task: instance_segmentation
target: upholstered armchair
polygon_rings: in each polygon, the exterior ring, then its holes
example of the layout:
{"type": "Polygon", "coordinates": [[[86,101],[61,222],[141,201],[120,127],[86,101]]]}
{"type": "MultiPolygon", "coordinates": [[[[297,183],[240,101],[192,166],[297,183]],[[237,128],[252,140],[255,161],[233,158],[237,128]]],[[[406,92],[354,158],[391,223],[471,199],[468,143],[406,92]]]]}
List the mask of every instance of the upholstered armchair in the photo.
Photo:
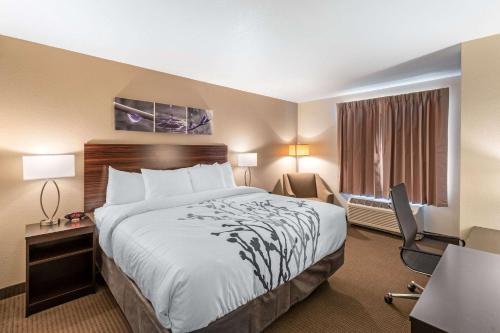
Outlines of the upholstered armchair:
{"type": "Polygon", "coordinates": [[[310,199],[335,204],[335,197],[322,178],[318,174],[312,173],[290,173],[283,175],[282,183],[281,187],[276,186],[274,193],[293,197],[310,199]],[[283,193],[277,193],[281,191],[283,193]]]}

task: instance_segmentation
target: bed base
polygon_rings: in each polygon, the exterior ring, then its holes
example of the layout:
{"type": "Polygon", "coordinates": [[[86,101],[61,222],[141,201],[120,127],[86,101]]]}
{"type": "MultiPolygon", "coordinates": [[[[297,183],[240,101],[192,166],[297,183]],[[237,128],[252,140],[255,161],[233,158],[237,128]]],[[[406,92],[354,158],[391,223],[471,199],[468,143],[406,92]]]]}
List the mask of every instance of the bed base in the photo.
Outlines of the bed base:
{"type": "MultiPolygon", "coordinates": [[[[254,333],[262,331],[280,316],[286,312],[295,304],[301,301],[311,294],[318,286],[327,280],[336,271],[344,264],[344,245],[339,250],[325,257],[291,280],[271,291],[262,295],[211,323],[206,327],[196,331],[196,333],[228,332],[241,333],[254,333]]],[[[125,275],[112,259],[106,256],[99,247],[97,261],[101,274],[122,311],[134,333],[171,333],[169,329],[164,328],[157,319],[152,305],[142,294],[134,282],[125,275]]]]}

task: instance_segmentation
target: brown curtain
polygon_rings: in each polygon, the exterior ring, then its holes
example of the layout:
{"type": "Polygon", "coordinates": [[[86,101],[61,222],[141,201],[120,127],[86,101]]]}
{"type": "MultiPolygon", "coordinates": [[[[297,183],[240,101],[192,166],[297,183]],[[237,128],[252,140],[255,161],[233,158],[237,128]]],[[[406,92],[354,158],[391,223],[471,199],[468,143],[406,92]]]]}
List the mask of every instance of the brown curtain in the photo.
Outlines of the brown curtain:
{"type": "Polygon", "coordinates": [[[406,184],[410,200],[414,203],[420,203],[438,206],[447,206],[447,167],[448,95],[448,88],[337,104],[338,120],[338,134],[340,165],[340,191],[344,193],[371,195],[377,197],[388,197],[390,187],[402,182],[406,184]]]}

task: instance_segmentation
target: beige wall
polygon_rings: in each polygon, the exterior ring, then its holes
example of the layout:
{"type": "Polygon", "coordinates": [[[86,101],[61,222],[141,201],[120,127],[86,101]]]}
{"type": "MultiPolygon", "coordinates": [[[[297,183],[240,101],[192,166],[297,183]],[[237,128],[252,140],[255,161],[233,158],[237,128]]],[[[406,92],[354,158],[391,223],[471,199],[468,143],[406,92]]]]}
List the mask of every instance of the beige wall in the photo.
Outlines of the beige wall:
{"type": "MultiPolygon", "coordinates": [[[[255,171],[253,179],[256,186],[271,189],[282,173],[293,171],[295,167],[293,159],[281,156],[283,144],[295,141],[297,122],[297,104],[248,93],[83,55],[0,36],[0,261],[0,288],[24,281],[24,225],[37,222],[42,215],[37,203],[42,181],[23,181],[21,156],[25,154],[48,153],[75,153],[77,157],[77,173],[75,178],[60,179],[59,183],[62,191],[61,213],[82,209],[83,205],[83,144],[88,141],[103,142],[160,143],[226,143],[231,152],[257,151],[259,155],[259,166],[255,171]],[[214,109],[214,135],[206,136],[115,131],[112,103],[114,96],[214,109]]],[[[237,180],[241,183],[242,171],[235,168],[237,180]]],[[[230,159],[234,160],[234,154],[230,154],[230,159]]]]}
{"type": "Polygon", "coordinates": [[[468,42],[462,45],[462,104],[461,169],[460,216],[460,229],[463,236],[467,235],[471,226],[477,225],[489,228],[500,229],[500,34],[490,37],[468,42]]]}
{"type": "Polygon", "coordinates": [[[338,193],[338,181],[339,177],[337,143],[337,118],[336,103],[386,96],[445,87],[450,87],[449,126],[448,184],[448,200],[449,206],[440,208],[429,206],[424,208],[425,231],[439,232],[458,236],[459,226],[459,166],[460,144],[460,78],[449,78],[422,83],[352,95],[326,99],[299,104],[298,123],[298,135],[300,143],[311,143],[311,157],[300,158],[300,171],[319,172],[336,193],[338,193]]]}

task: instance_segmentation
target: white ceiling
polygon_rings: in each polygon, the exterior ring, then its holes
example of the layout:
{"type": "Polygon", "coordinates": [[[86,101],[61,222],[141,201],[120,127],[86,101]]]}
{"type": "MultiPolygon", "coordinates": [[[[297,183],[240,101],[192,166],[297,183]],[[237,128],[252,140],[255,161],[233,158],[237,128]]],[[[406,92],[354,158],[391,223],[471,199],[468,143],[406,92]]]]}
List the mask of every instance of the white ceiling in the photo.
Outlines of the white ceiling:
{"type": "Polygon", "coordinates": [[[461,42],[500,32],[500,0],[492,0],[304,0],[177,0],[46,0],[42,1],[14,0],[0,0],[0,34],[18,38],[234,88],[292,101],[305,101],[340,94],[357,87],[430,74],[455,75],[459,71],[460,47],[445,49],[461,42]]]}

